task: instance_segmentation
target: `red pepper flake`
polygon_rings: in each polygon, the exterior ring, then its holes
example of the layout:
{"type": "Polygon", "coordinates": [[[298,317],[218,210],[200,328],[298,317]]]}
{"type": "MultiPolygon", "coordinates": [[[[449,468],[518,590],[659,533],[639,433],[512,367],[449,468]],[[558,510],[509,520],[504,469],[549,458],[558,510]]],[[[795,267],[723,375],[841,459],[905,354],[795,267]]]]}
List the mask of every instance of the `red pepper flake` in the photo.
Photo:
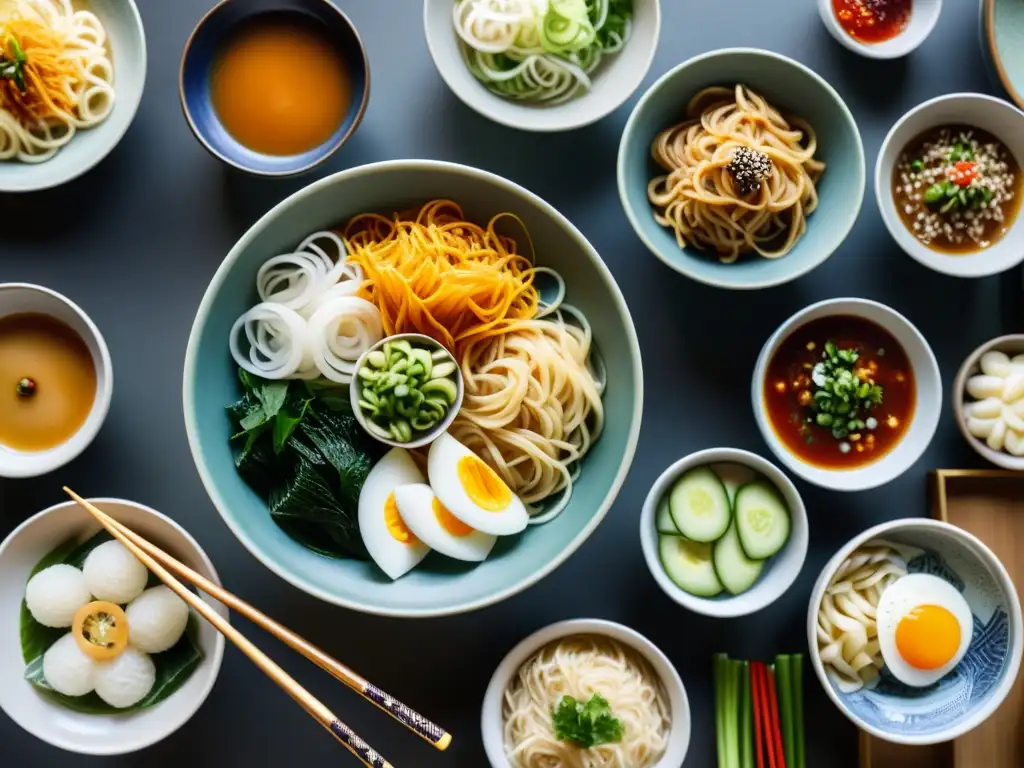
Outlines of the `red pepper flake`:
{"type": "Polygon", "coordinates": [[[891,39],[901,33],[908,24],[913,0],[832,0],[834,13],[843,29],[858,41],[866,43],[876,43],[891,39]]]}
{"type": "Polygon", "coordinates": [[[980,176],[976,163],[971,161],[957,161],[952,168],[947,169],[947,177],[956,184],[961,187],[967,187],[980,176]]]}

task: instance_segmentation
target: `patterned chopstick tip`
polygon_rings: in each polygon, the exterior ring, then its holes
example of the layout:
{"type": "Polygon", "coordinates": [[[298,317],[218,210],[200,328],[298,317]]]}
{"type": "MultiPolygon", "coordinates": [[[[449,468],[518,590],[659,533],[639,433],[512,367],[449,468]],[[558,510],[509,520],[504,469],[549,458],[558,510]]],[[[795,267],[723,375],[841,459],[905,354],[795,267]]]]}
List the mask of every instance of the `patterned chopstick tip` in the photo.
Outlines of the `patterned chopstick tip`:
{"type": "Polygon", "coordinates": [[[392,765],[350,729],[338,720],[333,720],[329,727],[333,734],[354,752],[363,761],[372,768],[395,768],[392,765]]]}
{"type": "Polygon", "coordinates": [[[368,683],[364,692],[365,696],[388,712],[396,719],[435,745],[438,749],[443,750],[447,748],[451,742],[452,738],[445,730],[424,717],[372,684],[368,683]]]}

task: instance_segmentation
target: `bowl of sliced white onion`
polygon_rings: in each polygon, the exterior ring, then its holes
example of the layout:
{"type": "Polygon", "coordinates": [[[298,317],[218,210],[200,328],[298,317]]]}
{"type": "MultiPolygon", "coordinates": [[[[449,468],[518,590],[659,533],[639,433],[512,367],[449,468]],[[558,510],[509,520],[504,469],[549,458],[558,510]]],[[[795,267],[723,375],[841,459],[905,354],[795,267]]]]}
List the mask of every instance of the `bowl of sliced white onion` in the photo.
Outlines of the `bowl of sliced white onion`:
{"type": "Polygon", "coordinates": [[[974,450],[993,464],[1011,470],[1024,470],[1024,334],[1012,334],[993,339],[980,346],[966,358],[959,371],[953,387],[953,406],[960,431],[974,450]]]}

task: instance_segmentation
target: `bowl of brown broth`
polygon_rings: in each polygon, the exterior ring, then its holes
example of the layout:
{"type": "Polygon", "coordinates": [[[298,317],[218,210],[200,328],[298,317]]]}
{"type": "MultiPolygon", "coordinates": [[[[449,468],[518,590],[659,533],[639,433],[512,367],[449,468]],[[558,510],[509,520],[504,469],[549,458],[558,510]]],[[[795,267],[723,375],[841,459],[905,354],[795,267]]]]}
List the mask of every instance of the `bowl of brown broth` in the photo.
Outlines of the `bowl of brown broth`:
{"type": "Polygon", "coordinates": [[[885,305],[862,299],[833,299],[811,305],[787,320],[765,343],[756,365],[751,392],[756,420],[764,438],[779,460],[807,481],[835,490],[864,490],[893,480],[913,465],[929,445],[938,423],[942,405],[941,380],[936,360],[925,338],[905,317],[885,305]]]}
{"type": "Polygon", "coordinates": [[[217,158],[240,170],[264,176],[285,176],[305,172],[327,159],[353,135],[361,121],[369,99],[369,63],[357,31],[345,15],[327,0],[223,0],[202,18],[185,47],[179,77],[180,100],[187,122],[200,143],[217,158]]]}
{"type": "Polygon", "coordinates": [[[14,478],[35,476],[54,470],[75,458],[89,445],[101,427],[109,408],[113,383],[111,359],[102,335],[90,319],[78,306],[62,295],[41,286],[16,283],[0,285],[0,477],[14,478]]]}
{"type": "Polygon", "coordinates": [[[923,103],[899,120],[883,142],[875,168],[876,195],[882,216],[893,238],[913,258],[933,270],[960,277],[981,277],[1005,271],[1024,261],[1024,222],[1019,214],[1024,193],[1024,112],[1004,101],[983,94],[950,94],[923,103]]]}

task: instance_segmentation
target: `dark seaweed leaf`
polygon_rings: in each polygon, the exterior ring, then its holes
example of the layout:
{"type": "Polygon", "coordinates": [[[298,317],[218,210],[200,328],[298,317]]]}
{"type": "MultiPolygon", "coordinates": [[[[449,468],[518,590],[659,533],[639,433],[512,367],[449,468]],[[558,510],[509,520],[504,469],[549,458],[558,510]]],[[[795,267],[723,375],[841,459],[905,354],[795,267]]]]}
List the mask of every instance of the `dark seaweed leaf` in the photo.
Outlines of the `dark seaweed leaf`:
{"type": "MultiPolygon", "coordinates": [[[[103,702],[94,692],[81,697],[67,697],[52,690],[43,676],[42,667],[43,656],[48,648],[69,630],[45,627],[34,620],[23,599],[20,618],[20,634],[22,654],[27,666],[24,675],[28,682],[69,709],[90,714],[113,714],[141,710],[159,703],[179,689],[201,663],[203,655],[198,643],[198,621],[194,615],[190,614],[186,632],[176,645],[167,651],[152,656],[156,671],[156,682],[147,697],[132,707],[120,710],[103,702]]],[[[51,565],[62,563],[81,568],[90,551],[111,538],[104,530],[83,541],[70,540],[62,544],[43,558],[32,570],[30,576],[51,565]]],[[[155,586],[160,580],[150,572],[147,586],[155,586]]]]}
{"type": "Polygon", "coordinates": [[[323,471],[328,467],[319,456],[319,468],[309,448],[293,438],[288,445],[299,454],[294,475],[287,483],[274,489],[269,498],[270,513],[277,524],[299,542],[318,553],[334,557],[349,556],[363,559],[367,556],[361,540],[354,506],[349,512],[340,502],[323,471]]]}
{"type": "Polygon", "coordinates": [[[371,449],[376,450],[378,444],[366,435],[353,416],[326,411],[316,411],[300,425],[300,431],[336,470],[338,483],[338,495],[343,507],[353,511],[357,509],[359,494],[376,457],[371,453],[371,449]]]}
{"type": "Polygon", "coordinates": [[[273,431],[273,446],[275,454],[280,454],[288,440],[296,428],[305,417],[311,401],[307,399],[303,401],[294,415],[289,408],[284,408],[275,416],[273,431]]]}

